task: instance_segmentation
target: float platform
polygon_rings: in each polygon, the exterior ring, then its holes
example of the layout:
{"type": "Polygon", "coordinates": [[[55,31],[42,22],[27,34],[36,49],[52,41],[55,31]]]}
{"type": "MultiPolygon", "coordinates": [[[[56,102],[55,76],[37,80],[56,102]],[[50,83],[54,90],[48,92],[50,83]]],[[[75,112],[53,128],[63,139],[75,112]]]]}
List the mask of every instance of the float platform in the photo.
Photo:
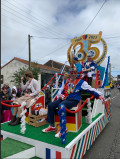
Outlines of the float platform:
{"type": "MultiPolygon", "coordinates": [[[[82,125],[79,131],[77,132],[68,132],[67,135],[67,141],[65,145],[62,145],[61,140],[60,138],[55,138],[55,133],[53,132],[48,133],[44,133],[43,134],[42,129],[46,128],[49,125],[44,125],[40,127],[37,128],[26,124],[26,130],[25,134],[21,134],[20,131],[20,125],[14,126],[10,126],[6,123],[1,124],[1,132],[3,136],[3,139],[8,138],[16,140],[24,143],[25,144],[29,144],[28,147],[32,146],[30,147],[33,149],[29,151],[32,153],[31,158],[35,156],[48,159],[57,158],[83,158],[83,157],[87,150],[89,150],[91,146],[95,140],[104,128],[109,121],[110,120],[110,116],[106,113],[105,114],[99,113],[97,116],[92,119],[92,123],[91,124],[87,124],[84,117],[82,117],[82,125]]],[[[1,154],[2,152],[2,158],[6,157],[4,151],[5,149],[9,151],[9,145],[4,148],[4,144],[3,143],[1,154]]],[[[26,156],[23,158],[28,158],[27,154],[26,152],[26,156]]]]}

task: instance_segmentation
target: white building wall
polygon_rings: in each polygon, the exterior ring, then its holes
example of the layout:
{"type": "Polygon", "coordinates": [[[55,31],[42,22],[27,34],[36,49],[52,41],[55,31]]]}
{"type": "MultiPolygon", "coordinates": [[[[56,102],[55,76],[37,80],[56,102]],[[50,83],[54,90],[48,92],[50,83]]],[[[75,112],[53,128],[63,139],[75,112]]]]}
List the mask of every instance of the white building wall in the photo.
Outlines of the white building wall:
{"type": "Polygon", "coordinates": [[[5,66],[1,69],[1,73],[4,77],[3,76],[3,81],[4,85],[6,83],[10,84],[9,85],[11,89],[14,85],[14,83],[9,81],[13,80],[13,78],[12,77],[15,72],[16,71],[17,71],[21,68],[25,67],[28,68],[28,65],[21,62],[17,60],[14,60],[12,61],[5,66]]]}

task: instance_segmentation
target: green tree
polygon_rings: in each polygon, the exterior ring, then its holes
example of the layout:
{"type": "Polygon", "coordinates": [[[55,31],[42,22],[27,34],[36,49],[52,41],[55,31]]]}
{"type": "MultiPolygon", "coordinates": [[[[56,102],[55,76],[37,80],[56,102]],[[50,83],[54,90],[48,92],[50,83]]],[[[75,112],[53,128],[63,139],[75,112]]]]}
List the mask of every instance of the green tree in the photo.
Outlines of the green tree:
{"type": "MultiPolygon", "coordinates": [[[[29,69],[24,67],[22,68],[21,68],[13,74],[12,78],[14,79],[10,81],[13,82],[17,87],[20,86],[21,80],[21,76],[24,76],[25,72],[29,69]]],[[[38,80],[38,76],[40,73],[40,66],[39,68],[38,63],[34,62],[31,68],[31,70],[35,79],[38,80]]],[[[25,84],[26,83],[26,79],[24,77],[23,83],[25,84]]]]}

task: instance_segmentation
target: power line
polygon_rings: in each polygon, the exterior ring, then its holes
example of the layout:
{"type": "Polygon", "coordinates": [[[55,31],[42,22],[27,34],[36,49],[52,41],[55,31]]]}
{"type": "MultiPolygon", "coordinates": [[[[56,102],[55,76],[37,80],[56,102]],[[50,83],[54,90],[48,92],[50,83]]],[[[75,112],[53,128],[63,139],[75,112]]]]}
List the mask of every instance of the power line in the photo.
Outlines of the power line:
{"type": "MultiPolygon", "coordinates": [[[[31,19],[24,15],[13,9],[12,9],[9,7],[3,4],[1,5],[3,5],[15,12],[23,16],[24,17],[25,17],[30,20],[31,20],[31,19]]],[[[33,25],[38,28],[39,28],[39,25],[37,22],[38,25],[36,25],[32,23],[27,20],[20,17],[18,18],[22,19],[27,22],[33,25]]],[[[18,17],[18,16],[11,12],[3,8],[2,9],[6,10],[6,11],[11,13],[17,17],[18,17]]],[[[43,30],[44,30],[52,34],[54,33],[52,33],[46,29],[44,27],[43,30]]]]}
{"type": "MultiPolygon", "coordinates": [[[[50,30],[49,30],[45,28],[46,26],[40,23],[41,22],[43,23],[41,20],[32,15],[29,15],[38,21],[40,21],[39,23],[39,26],[40,24],[43,28],[42,29],[50,32],[50,30]]],[[[6,0],[6,2],[7,2],[11,5],[20,10],[23,12],[27,13],[28,14],[26,11],[18,7],[13,4],[12,4],[6,0]]],[[[61,33],[62,32],[56,32],[55,30],[53,31],[52,32],[58,36],[61,34],[63,36],[61,33]]],[[[33,21],[38,24],[35,20],[33,21]]],[[[31,19],[29,18],[25,16],[26,18],[31,19]]],[[[67,33],[66,35],[68,36],[67,33]]],[[[20,12],[19,14],[21,14],[20,12]]],[[[22,15],[23,15],[23,14],[22,13],[22,15]]]]}
{"type": "MultiPolygon", "coordinates": [[[[106,1],[104,1],[103,5],[101,7],[94,18],[93,19],[89,25],[85,30],[83,33],[85,32],[92,23],[100,11],[104,5],[106,1]]],[[[44,57],[48,56],[48,55],[54,53],[52,52],[47,55],[45,56],[44,57]]],[[[39,38],[48,38],[46,37],[36,37],[39,38]]],[[[60,39],[58,38],[49,38],[52,39],[60,39]]],[[[63,39],[65,38],[60,38],[63,39]]],[[[64,47],[63,45],[62,48],[64,47]]],[[[20,13],[19,12],[19,14],[20,14],[20,13]]],[[[28,18],[28,17],[27,16],[27,18],[28,18]]],[[[34,37],[35,37],[35,36],[34,35],[34,37]]],[[[67,39],[66,38],[66,40],[67,40],[67,39]]],[[[66,44],[65,45],[66,47],[66,44]]],[[[59,48],[58,47],[58,49],[59,49],[59,48]]],[[[56,50],[55,49],[55,51],[56,51],[56,50]]]]}
{"type": "MultiPolygon", "coordinates": [[[[29,21],[25,19],[20,17],[21,16],[16,15],[13,13],[3,8],[1,8],[7,11],[8,12],[9,12],[15,16],[25,21],[26,22],[27,22],[33,25],[38,28],[39,28],[39,25],[37,22],[38,25],[34,25],[36,24],[32,23],[29,21]]],[[[3,5],[15,12],[25,17],[30,20],[31,20],[31,19],[27,17],[13,9],[12,9],[9,7],[3,4],[1,5],[3,5]]],[[[52,33],[46,29],[44,28],[42,29],[52,34],[53,36],[53,33],[52,33]]],[[[41,33],[43,31],[38,31],[41,33]]]]}
{"type": "Polygon", "coordinates": [[[71,39],[63,38],[51,37],[44,37],[32,36],[33,37],[43,39],[56,39],[61,40],[59,39],[64,40],[69,40],[71,39]]]}
{"type": "Polygon", "coordinates": [[[71,43],[66,43],[66,44],[58,48],[57,48],[53,51],[43,57],[40,58],[43,58],[51,54],[60,49],[61,49],[71,43]]]}
{"type": "MultiPolygon", "coordinates": [[[[22,18],[17,16],[11,12],[6,10],[7,9],[1,8],[4,10],[10,13],[11,14],[12,14],[16,17],[23,20],[28,23],[31,24],[30,22],[25,20],[25,19],[22,18]]],[[[20,22],[15,19],[5,15],[2,13],[2,15],[12,19],[18,23],[22,24],[22,26],[26,25],[27,27],[31,27],[27,25],[20,22]]],[[[40,33],[40,31],[32,27],[30,28],[40,33]]],[[[33,25],[33,24],[32,23],[32,25],[33,25]]]]}
{"type": "MultiPolygon", "coordinates": [[[[86,31],[90,26],[93,22],[99,13],[100,11],[103,7],[107,0],[105,0],[100,8],[92,20],[83,32],[82,34],[84,34],[86,31]]],[[[80,47],[79,45],[77,48],[76,46],[76,49],[80,47]]]]}
{"type": "Polygon", "coordinates": [[[93,22],[99,13],[100,11],[103,7],[107,0],[105,0],[100,8],[93,19],[92,20],[83,32],[82,34],[84,34],[86,31],[90,26],[93,22]]]}
{"type": "MultiPolygon", "coordinates": [[[[37,14],[37,17],[43,18],[42,19],[46,22],[44,22],[41,20],[37,18],[38,20],[42,21],[42,23],[45,23],[49,25],[50,26],[51,26],[48,21],[47,19],[46,21],[46,19],[42,17],[37,14]]],[[[31,12],[31,10],[23,5],[24,4],[18,3],[18,0],[17,2],[14,0],[13,1],[17,4],[19,4],[24,8],[31,12]]],[[[67,32],[62,32],[68,36],[70,35],[70,33],[68,34],[65,33],[67,32]]],[[[36,14],[35,11],[34,13],[36,14]]],[[[51,27],[53,28],[53,26],[51,27]]],[[[55,29],[54,30],[56,29],[54,26],[55,29]]],[[[32,12],[33,12],[33,11],[32,10],[32,12]]]]}
{"type": "MultiPolygon", "coordinates": [[[[34,36],[32,35],[33,38],[48,39],[52,39],[59,40],[69,40],[71,39],[63,38],[59,38],[53,37],[55,38],[51,37],[42,37],[34,36]]],[[[10,29],[12,29],[10,28],[14,29],[19,32],[24,33],[21,31],[19,31],[14,28],[7,26],[3,24],[1,25],[10,29]]],[[[23,34],[27,35],[29,34],[25,33],[23,34]]],[[[1,14],[5,16],[7,15],[1,14]]]]}
{"type": "MultiPolygon", "coordinates": [[[[21,32],[22,34],[29,35],[27,33],[23,33],[22,31],[18,31],[18,30],[12,27],[2,24],[1,26],[3,27],[7,27],[7,29],[11,29],[15,30],[20,33],[21,32]]],[[[4,14],[1,15],[5,16],[4,14]]],[[[6,16],[6,17],[7,17],[8,16],[6,16]]]]}
{"type": "Polygon", "coordinates": [[[57,48],[53,51],[42,57],[40,57],[40,59],[44,58],[49,55],[54,53],[56,51],[60,49],[61,49],[69,44],[71,44],[69,43],[71,42],[67,43],[64,45],[58,48],[57,48]]]}
{"type": "Polygon", "coordinates": [[[16,54],[19,53],[23,52],[23,51],[26,47],[28,45],[25,45],[29,42],[27,41],[29,40],[25,41],[25,43],[24,47],[20,49],[20,52],[19,49],[16,53],[16,54]]]}

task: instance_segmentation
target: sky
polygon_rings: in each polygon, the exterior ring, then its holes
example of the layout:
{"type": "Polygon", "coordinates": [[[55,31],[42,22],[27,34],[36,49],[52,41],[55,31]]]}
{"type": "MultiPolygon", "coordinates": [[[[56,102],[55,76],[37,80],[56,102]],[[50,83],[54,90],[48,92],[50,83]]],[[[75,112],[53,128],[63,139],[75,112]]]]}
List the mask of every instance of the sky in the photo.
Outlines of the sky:
{"type": "MultiPolygon", "coordinates": [[[[120,72],[120,19],[120,0],[65,0],[28,0],[1,0],[1,63],[2,66],[15,57],[21,58],[27,60],[29,59],[28,54],[28,33],[31,37],[31,60],[38,63],[43,64],[49,60],[53,60],[64,63],[67,61],[67,51],[71,43],[70,40],[76,37],[78,37],[84,34],[97,34],[102,30],[102,38],[106,41],[108,48],[107,56],[104,62],[103,61],[103,66],[106,66],[107,62],[107,57],[110,56],[111,62],[112,75],[117,76],[120,72]]],[[[100,50],[102,53],[102,43],[97,46],[100,50]]]]}

